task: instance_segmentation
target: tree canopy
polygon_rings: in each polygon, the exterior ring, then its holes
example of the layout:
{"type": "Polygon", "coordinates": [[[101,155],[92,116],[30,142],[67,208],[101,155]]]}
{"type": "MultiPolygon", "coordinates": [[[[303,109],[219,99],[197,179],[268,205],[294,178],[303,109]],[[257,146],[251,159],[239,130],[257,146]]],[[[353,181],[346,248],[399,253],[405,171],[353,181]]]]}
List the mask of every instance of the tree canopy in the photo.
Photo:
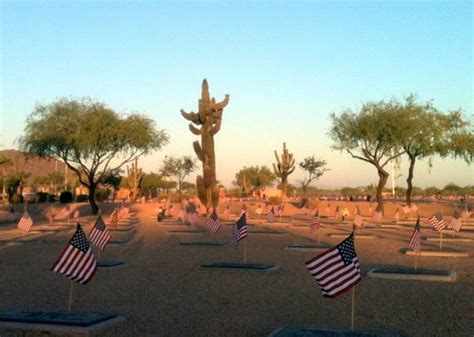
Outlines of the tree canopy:
{"type": "Polygon", "coordinates": [[[264,166],[252,166],[250,167],[245,167],[235,174],[235,179],[234,184],[240,188],[243,194],[248,194],[254,189],[262,188],[271,185],[275,181],[276,177],[268,167],[264,166]]]}
{"type": "Polygon", "coordinates": [[[94,199],[95,190],[99,182],[109,173],[119,170],[123,165],[132,161],[138,157],[159,149],[168,142],[168,136],[165,131],[156,128],[154,121],[144,115],[138,114],[121,115],[103,103],[88,98],[76,99],[63,98],[49,104],[38,104],[27,119],[24,134],[20,140],[20,146],[24,151],[44,157],[49,156],[62,160],[70,169],[76,173],[81,184],[89,188],[89,201],[94,215],[98,209],[94,199]]]}
{"type": "Polygon", "coordinates": [[[190,174],[197,168],[195,161],[191,156],[184,156],[180,157],[170,156],[166,156],[162,164],[160,171],[163,176],[168,177],[172,177],[176,179],[179,194],[183,193],[182,192],[184,179],[190,174]]]}
{"type": "Polygon", "coordinates": [[[328,163],[324,160],[320,159],[316,159],[313,154],[313,156],[304,158],[304,160],[299,163],[299,167],[306,173],[305,177],[303,179],[299,179],[298,182],[300,185],[304,195],[306,195],[308,188],[312,182],[320,178],[325,172],[329,170],[329,169],[325,167],[328,163]]]}
{"type": "Polygon", "coordinates": [[[379,207],[383,208],[382,191],[390,174],[385,170],[385,166],[392,160],[404,154],[403,143],[406,136],[405,117],[397,101],[387,101],[368,102],[363,105],[359,111],[355,112],[349,109],[338,115],[332,112],[331,117],[332,124],[329,134],[333,142],[332,148],[342,151],[348,152],[352,157],[368,163],[374,166],[377,170],[379,181],[377,187],[377,199],[379,207]]]}

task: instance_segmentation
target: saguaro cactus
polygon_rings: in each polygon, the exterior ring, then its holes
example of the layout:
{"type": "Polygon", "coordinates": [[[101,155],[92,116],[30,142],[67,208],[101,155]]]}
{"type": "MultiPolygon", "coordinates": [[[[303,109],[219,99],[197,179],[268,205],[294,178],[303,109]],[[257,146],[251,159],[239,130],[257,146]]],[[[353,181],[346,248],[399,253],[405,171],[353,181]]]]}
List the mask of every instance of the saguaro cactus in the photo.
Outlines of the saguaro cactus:
{"type": "Polygon", "coordinates": [[[127,180],[130,191],[129,199],[130,197],[131,201],[137,197],[138,189],[139,188],[142,176],[142,169],[138,167],[138,157],[133,164],[132,162],[131,168],[127,166],[127,180]]]}
{"type": "Polygon", "coordinates": [[[279,157],[276,150],[274,152],[277,164],[273,163],[273,167],[275,175],[277,175],[281,180],[281,186],[282,196],[286,196],[288,180],[288,176],[294,171],[295,167],[295,161],[293,157],[293,154],[288,152],[286,148],[286,143],[283,143],[283,152],[281,156],[281,161],[279,157]]]}
{"type": "Polygon", "coordinates": [[[209,92],[209,87],[205,78],[202,83],[202,88],[201,99],[199,100],[197,113],[192,112],[188,113],[181,109],[181,113],[184,118],[190,121],[189,128],[193,134],[201,136],[201,143],[194,141],[193,146],[196,154],[199,160],[202,161],[203,169],[203,175],[197,177],[196,183],[198,190],[198,194],[202,202],[209,208],[212,206],[215,210],[218,200],[218,192],[216,186],[215,151],[214,148],[214,135],[220,130],[223,110],[227,105],[229,101],[229,95],[225,95],[225,97],[222,101],[217,103],[213,97],[211,98],[209,92]],[[201,126],[200,128],[195,127],[193,124],[201,126]]]}

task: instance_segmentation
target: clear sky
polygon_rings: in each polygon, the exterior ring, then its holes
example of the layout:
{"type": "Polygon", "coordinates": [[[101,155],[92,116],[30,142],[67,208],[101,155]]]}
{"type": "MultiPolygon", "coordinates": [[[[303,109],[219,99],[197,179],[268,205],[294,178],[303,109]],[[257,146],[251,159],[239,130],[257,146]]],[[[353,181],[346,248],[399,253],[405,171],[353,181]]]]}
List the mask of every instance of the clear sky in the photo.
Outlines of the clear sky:
{"type": "MultiPolygon", "coordinates": [[[[20,2],[4,0],[0,2],[1,38],[1,144],[6,148],[16,148],[15,140],[21,135],[25,120],[37,102],[47,103],[64,96],[80,97],[89,96],[104,102],[119,112],[140,112],[148,115],[170,134],[170,144],[158,152],[139,161],[146,171],[157,171],[164,155],[194,155],[191,142],[198,138],[191,134],[178,110],[196,111],[202,79],[208,79],[212,96],[221,101],[226,93],[231,95],[220,132],[216,136],[217,177],[229,187],[237,171],[245,166],[270,165],[274,160],[273,150],[281,153],[283,141],[298,161],[311,154],[327,160],[330,170],[318,181],[319,186],[358,186],[376,182],[377,174],[372,166],[330,149],[328,114],[350,108],[357,109],[364,101],[399,98],[415,92],[422,102],[433,98],[436,107],[443,111],[461,108],[467,116],[473,117],[473,5],[471,1],[421,2],[395,1],[302,2],[286,1],[231,2],[209,1],[205,2],[121,1],[42,1],[20,2]]],[[[443,186],[450,182],[462,185],[473,184],[473,168],[460,161],[435,159],[431,171],[425,161],[416,167],[414,183],[419,186],[443,186]]],[[[402,163],[398,184],[404,185],[406,164],[402,163]]],[[[290,178],[290,183],[302,175],[299,169],[290,178]]]]}

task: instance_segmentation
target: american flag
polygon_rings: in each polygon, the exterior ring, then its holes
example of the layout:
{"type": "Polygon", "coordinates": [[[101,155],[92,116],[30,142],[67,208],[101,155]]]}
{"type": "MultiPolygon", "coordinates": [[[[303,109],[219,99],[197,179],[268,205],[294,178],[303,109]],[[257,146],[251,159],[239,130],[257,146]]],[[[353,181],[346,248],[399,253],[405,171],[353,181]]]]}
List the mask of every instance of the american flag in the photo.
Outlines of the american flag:
{"type": "Polygon", "coordinates": [[[442,212],[439,212],[435,214],[430,218],[428,219],[428,223],[437,231],[441,231],[445,229],[445,225],[443,215],[440,213],[442,212]]]}
{"type": "Polygon", "coordinates": [[[372,221],[376,223],[380,223],[383,217],[383,213],[382,212],[381,207],[377,206],[376,210],[372,217],[372,221]]]}
{"type": "Polygon", "coordinates": [[[413,212],[417,212],[418,210],[418,206],[416,204],[412,204],[411,207],[411,211],[413,212]]]}
{"type": "Polygon", "coordinates": [[[76,209],[73,214],[73,219],[78,219],[80,217],[80,213],[79,209],[76,209]]]}
{"type": "Polygon", "coordinates": [[[402,209],[405,215],[406,214],[407,214],[411,212],[411,207],[407,205],[405,205],[402,209]]]}
{"type": "Polygon", "coordinates": [[[247,228],[246,217],[246,213],[244,213],[233,226],[232,235],[233,235],[232,242],[233,240],[235,246],[237,246],[239,241],[247,237],[248,232],[247,228]]]}
{"type": "Polygon", "coordinates": [[[220,229],[221,225],[221,221],[217,214],[215,210],[214,209],[206,224],[210,231],[215,232],[216,232],[220,229]]]}
{"type": "Polygon", "coordinates": [[[270,211],[267,215],[267,220],[271,223],[275,222],[275,212],[273,206],[272,207],[270,211]]]}
{"type": "Polygon", "coordinates": [[[418,216],[414,231],[413,232],[410,239],[409,245],[412,250],[416,252],[420,252],[421,250],[421,244],[420,229],[420,225],[419,216],[418,216]]]}
{"type": "Polygon", "coordinates": [[[312,232],[320,228],[320,223],[319,210],[316,210],[316,211],[311,220],[310,227],[310,231],[312,232]]]}
{"type": "Polygon", "coordinates": [[[52,271],[60,273],[78,283],[85,284],[92,278],[97,268],[97,264],[90,245],[83,231],[78,222],[76,231],[69,243],[65,248],[52,268],[52,271]]]}
{"type": "Polygon", "coordinates": [[[459,216],[458,212],[455,209],[453,216],[453,217],[448,225],[448,228],[453,229],[456,231],[460,231],[462,225],[462,221],[459,216]]]}
{"type": "Polygon", "coordinates": [[[107,244],[111,237],[111,235],[106,226],[100,214],[89,236],[90,238],[90,242],[94,245],[101,250],[103,250],[106,244],[107,244]]]}
{"type": "Polygon", "coordinates": [[[335,210],[334,218],[337,219],[339,219],[341,216],[340,209],[339,211],[339,206],[337,206],[335,210]]]}
{"type": "Polygon", "coordinates": [[[25,212],[19,221],[19,222],[17,226],[21,231],[25,232],[29,232],[33,224],[33,222],[27,211],[25,211],[25,212]]]}
{"type": "Polygon", "coordinates": [[[361,280],[360,267],[354,246],[354,232],[349,237],[336,246],[319,255],[312,259],[305,262],[306,267],[316,280],[320,286],[323,296],[333,298],[338,296],[352,288],[361,280]]]}
{"type": "Polygon", "coordinates": [[[354,220],[354,222],[353,223],[355,228],[361,228],[363,225],[363,218],[360,214],[356,214],[354,220]]]}
{"type": "Polygon", "coordinates": [[[394,218],[396,222],[400,221],[400,214],[399,209],[398,207],[395,213],[394,218]]]}

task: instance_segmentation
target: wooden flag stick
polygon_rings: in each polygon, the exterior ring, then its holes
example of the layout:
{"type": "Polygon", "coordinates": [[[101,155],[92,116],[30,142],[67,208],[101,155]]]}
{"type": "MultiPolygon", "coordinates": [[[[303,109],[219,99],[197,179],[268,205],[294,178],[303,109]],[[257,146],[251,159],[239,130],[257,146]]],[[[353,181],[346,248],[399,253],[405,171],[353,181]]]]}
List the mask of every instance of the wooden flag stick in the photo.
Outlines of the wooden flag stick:
{"type": "Polygon", "coordinates": [[[414,269],[415,270],[417,270],[417,264],[419,252],[416,252],[415,256],[414,269]]]}
{"type": "Polygon", "coordinates": [[[440,244],[439,248],[441,251],[442,247],[442,243],[443,235],[442,236],[443,230],[441,230],[440,233],[440,244]]]}
{"type": "Polygon", "coordinates": [[[244,243],[244,263],[247,263],[247,255],[246,244],[247,240],[245,238],[244,243]]]}
{"type": "Polygon", "coordinates": [[[317,234],[317,243],[319,246],[320,242],[320,236],[319,229],[318,227],[317,234]]]}
{"type": "Polygon", "coordinates": [[[72,306],[73,295],[74,287],[74,283],[75,282],[71,281],[70,292],[69,297],[68,306],[67,310],[70,311],[72,306]]]}
{"type": "Polygon", "coordinates": [[[98,260],[99,262],[101,255],[101,250],[99,247],[98,252],[97,262],[98,260]]]}
{"type": "Polygon", "coordinates": [[[355,287],[353,287],[352,290],[352,301],[351,318],[351,331],[355,330],[354,329],[354,325],[355,307],[355,287]]]}

